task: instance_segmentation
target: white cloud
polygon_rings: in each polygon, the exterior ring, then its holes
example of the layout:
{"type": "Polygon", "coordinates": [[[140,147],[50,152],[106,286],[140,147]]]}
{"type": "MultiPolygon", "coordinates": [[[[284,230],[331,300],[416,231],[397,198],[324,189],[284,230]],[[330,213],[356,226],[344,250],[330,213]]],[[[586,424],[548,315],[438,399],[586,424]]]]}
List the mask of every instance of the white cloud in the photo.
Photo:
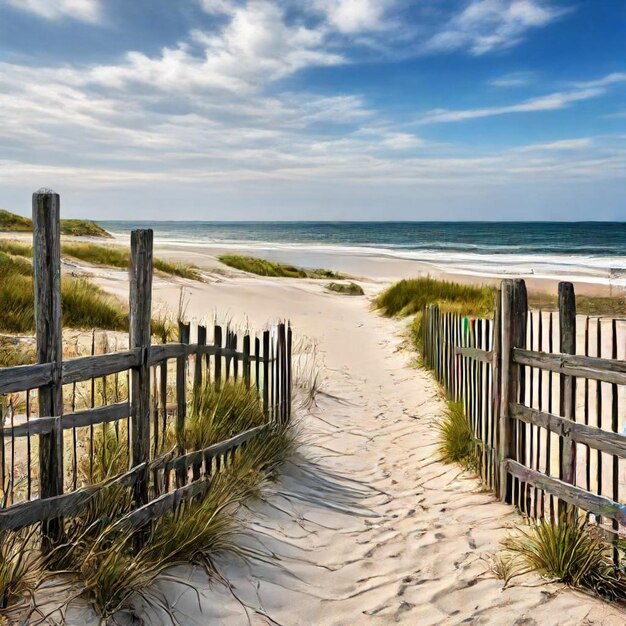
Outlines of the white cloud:
{"type": "Polygon", "coordinates": [[[480,55],[494,50],[512,47],[522,40],[528,30],[545,26],[563,14],[564,10],[551,7],[545,0],[471,0],[460,13],[452,18],[444,29],[432,36],[424,45],[425,50],[433,52],[467,50],[474,55],[480,55]]]}
{"type": "Polygon", "coordinates": [[[587,149],[592,146],[593,142],[592,138],[578,138],[574,139],[566,139],[544,143],[531,144],[518,148],[513,149],[519,152],[557,151],[566,151],[587,149]]]}
{"type": "Polygon", "coordinates": [[[314,0],[314,7],[324,14],[331,27],[344,34],[353,34],[368,31],[382,30],[386,26],[385,17],[386,12],[396,0],[314,0]]]}
{"type": "Polygon", "coordinates": [[[534,72],[520,71],[518,72],[511,72],[493,79],[488,82],[489,85],[501,88],[513,88],[526,86],[532,83],[534,79],[534,72]]]}
{"type": "Polygon", "coordinates": [[[90,23],[98,23],[102,17],[102,5],[101,0],[0,0],[18,9],[32,13],[42,18],[50,20],[57,20],[65,18],[73,19],[90,23]]]}
{"type": "Polygon", "coordinates": [[[612,74],[598,80],[578,83],[578,88],[568,91],[557,92],[543,96],[529,99],[519,103],[504,106],[459,110],[438,109],[430,112],[420,119],[419,124],[426,124],[450,122],[456,122],[515,113],[524,113],[564,109],[573,103],[598,97],[606,93],[608,86],[626,80],[626,74],[612,74]]]}
{"type": "Polygon", "coordinates": [[[180,42],[176,47],[164,48],[159,56],[151,57],[139,52],[128,52],[126,62],[118,65],[93,67],[88,73],[88,81],[117,89],[139,84],[159,89],[221,89],[240,92],[254,88],[290,75],[305,67],[335,65],[346,62],[341,55],[325,50],[323,31],[301,25],[287,25],[282,8],[276,4],[265,0],[260,0],[232,8],[228,21],[218,33],[198,30],[191,32],[191,42],[180,42]],[[202,56],[192,52],[191,43],[202,47],[202,56]]]}

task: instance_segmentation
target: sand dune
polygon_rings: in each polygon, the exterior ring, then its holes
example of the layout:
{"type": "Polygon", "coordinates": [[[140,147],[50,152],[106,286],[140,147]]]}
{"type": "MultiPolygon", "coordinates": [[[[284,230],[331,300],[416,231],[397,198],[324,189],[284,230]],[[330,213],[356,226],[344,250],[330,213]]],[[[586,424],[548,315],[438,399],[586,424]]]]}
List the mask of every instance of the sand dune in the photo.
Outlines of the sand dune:
{"type": "MultiPolygon", "coordinates": [[[[596,599],[529,576],[506,589],[490,572],[488,563],[508,529],[521,521],[514,511],[483,490],[476,478],[437,461],[437,425],[445,406],[430,374],[413,366],[414,354],[402,347],[404,324],[384,319],[371,312],[368,298],[352,298],[326,292],[319,281],[253,278],[237,274],[204,284],[156,280],[155,303],[175,307],[182,286],[191,318],[211,318],[215,312],[257,328],[267,320],[290,317],[297,334],[316,340],[324,377],[315,407],[297,411],[306,445],[287,465],[280,481],[268,489],[266,501],[252,502],[244,512],[250,528],[240,541],[258,556],[247,563],[233,557],[219,560],[219,567],[231,588],[219,583],[208,584],[204,573],[185,569],[176,573],[194,583],[199,593],[179,584],[164,588],[181,625],[225,624],[339,625],[358,624],[595,624],[624,624],[625,614],[596,599]]],[[[121,274],[100,272],[98,282],[123,296],[126,288],[121,274]]],[[[168,617],[153,615],[153,623],[168,623],[168,617]]],[[[370,294],[380,287],[365,283],[370,294]]],[[[77,623],[88,622],[84,613],[77,623]]]]}

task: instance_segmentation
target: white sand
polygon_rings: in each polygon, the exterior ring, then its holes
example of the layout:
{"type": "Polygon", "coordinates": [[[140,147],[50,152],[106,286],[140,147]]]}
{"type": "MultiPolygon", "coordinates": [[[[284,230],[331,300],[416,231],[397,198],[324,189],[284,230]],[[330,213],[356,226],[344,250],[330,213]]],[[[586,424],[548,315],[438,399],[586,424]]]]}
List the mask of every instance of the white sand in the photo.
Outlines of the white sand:
{"type": "MultiPolygon", "coordinates": [[[[478,479],[437,461],[437,425],[446,407],[430,374],[413,366],[414,354],[402,347],[404,324],[379,317],[370,311],[369,297],[346,297],[326,292],[319,281],[257,278],[227,271],[228,276],[206,284],[155,280],[155,302],[176,309],[180,287],[184,288],[190,318],[232,317],[238,323],[248,317],[251,328],[259,328],[268,320],[289,317],[297,334],[316,340],[323,369],[322,391],[312,412],[299,410],[306,442],[301,454],[290,463],[265,503],[255,501],[246,515],[254,535],[243,537],[241,541],[278,561],[275,565],[257,559],[248,564],[232,558],[220,559],[219,566],[232,585],[232,591],[220,584],[209,585],[203,572],[187,570],[176,572],[196,584],[200,596],[186,587],[169,583],[165,590],[180,623],[188,626],[212,624],[280,624],[284,625],[427,624],[624,624],[626,615],[596,599],[532,577],[519,578],[508,590],[489,571],[487,559],[499,550],[499,542],[522,518],[482,489],[478,479]]],[[[124,297],[127,287],[123,273],[97,271],[99,283],[124,297]]],[[[153,624],[170,623],[165,615],[153,616],[153,624]]],[[[381,287],[369,282],[364,285],[370,295],[381,287]]],[[[84,612],[74,623],[87,623],[84,612]]]]}

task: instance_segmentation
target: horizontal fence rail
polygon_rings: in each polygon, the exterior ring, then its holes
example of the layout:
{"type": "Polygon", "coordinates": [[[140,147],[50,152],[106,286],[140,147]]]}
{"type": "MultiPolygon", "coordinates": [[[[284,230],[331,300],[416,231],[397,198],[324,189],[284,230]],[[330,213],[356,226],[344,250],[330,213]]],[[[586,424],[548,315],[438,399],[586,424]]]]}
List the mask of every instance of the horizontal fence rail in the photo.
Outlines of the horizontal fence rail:
{"type": "Polygon", "coordinates": [[[421,349],[424,363],[432,369],[450,400],[462,403],[474,434],[482,480],[502,498],[530,517],[556,520],[574,508],[600,526],[615,542],[615,559],[620,558],[617,537],[626,535],[626,506],[623,502],[626,472],[626,319],[577,315],[573,286],[568,282],[559,284],[558,311],[528,311],[525,281],[504,281],[497,295],[492,319],[480,319],[444,311],[436,305],[427,306],[422,315],[421,349]]]}
{"type": "Polygon", "coordinates": [[[177,342],[154,343],[151,336],[152,230],[136,230],[131,237],[129,349],[110,350],[108,344],[98,353],[95,331],[91,337],[91,354],[64,360],[60,321],[59,195],[46,192],[33,195],[37,350],[38,364],[0,368],[0,396],[4,418],[0,428],[0,475],[3,499],[0,508],[0,530],[15,530],[41,522],[47,550],[63,539],[64,518],[75,516],[101,491],[121,484],[133,489],[133,510],[118,523],[130,527],[141,526],[190,498],[195,498],[210,489],[215,476],[237,462],[237,452],[254,439],[291,420],[292,328],[281,321],[257,337],[244,332],[243,338],[231,329],[214,325],[212,342],[207,341],[209,329],[180,321],[177,342]],[[219,390],[233,383],[252,391],[262,407],[265,423],[198,450],[184,443],[188,409],[206,385],[219,390]],[[112,436],[126,450],[128,470],[114,476],[99,477],[96,471],[95,442],[112,436]]]}

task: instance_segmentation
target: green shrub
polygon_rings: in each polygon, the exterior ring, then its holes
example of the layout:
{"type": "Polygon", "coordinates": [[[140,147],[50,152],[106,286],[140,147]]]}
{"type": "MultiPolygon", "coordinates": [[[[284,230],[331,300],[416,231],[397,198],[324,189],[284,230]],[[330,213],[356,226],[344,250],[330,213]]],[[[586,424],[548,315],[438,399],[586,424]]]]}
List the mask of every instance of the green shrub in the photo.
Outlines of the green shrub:
{"type": "Polygon", "coordinates": [[[571,510],[558,521],[531,521],[528,529],[520,529],[518,534],[507,538],[503,543],[506,551],[525,566],[527,571],[534,571],[544,576],[575,587],[583,587],[594,591],[606,599],[621,602],[626,601],[626,576],[615,567],[612,561],[612,547],[602,536],[599,529],[591,525],[584,517],[571,510]]]}
{"type": "Polygon", "coordinates": [[[334,292],[346,295],[357,296],[364,295],[364,292],[361,286],[353,282],[345,283],[341,283],[333,282],[326,285],[327,289],[334,292]]]}
{"type": "Polygon", "coordinates": [[[0,609],[6,609],[24,600],[30,600],[33,592],[43,578],[44,573],[43,560],[36,544],[34,531],[26,529],[18,531],[0,531],[0,609]]]}
{"type": "MultiPolygon", "coordinates": [[[[92,264],[127,269],[130,264],[130,251],[122,247],[87,243],[62,243],[62,253],[92,264]]],[[[153,265],[155,270],[166,274],[190,279],[199,280],[201,277],[197,269],[185,264],[177,263],[154,258],[153,265]]]]}
{"type": "Polygon", "coordinates": [[[255,388],[247,389],[242,382],[227,381],[222,384],[221,388],[217,389],[214,384],[207,383],[194,395],[184,437],[185,445],[191,449],[201,449],[254,427],[264,424],[266,420],[261,401],[255,388]]]}
{"type": "Polygon", "coordinates": [[[491,287],[466,285],[427,278],[401,280],[388,288],[377,297],[375,303],[376,308],[381,310],[385,316],[408,316],[421,311],[428,305],[437,304],[447,311],[457,311],[464,315],[487,316],[493,312],[494,302],[494,291],[491,287]]]}
{"type": "Polygon", "coordinates": [[[440,435],[439,453],[442,460],[447,463],[458,463],[468,469],[477,469],[477,450],[476,441],[469,421],[465,415],[462,403],[449,402],[447,411],[442,421],[439,425],[440,435]]]}
{"type": "Polygon", "coordinates": [[[325,269],[306,269],[291,265],[269,261],[259,258],[248,256],[225,254],[217,258],[224,264],[239,270],[263,276],[272,277],[304,278],[325,279],[341,279],[345,277],[338,273],[325,269]]]}

